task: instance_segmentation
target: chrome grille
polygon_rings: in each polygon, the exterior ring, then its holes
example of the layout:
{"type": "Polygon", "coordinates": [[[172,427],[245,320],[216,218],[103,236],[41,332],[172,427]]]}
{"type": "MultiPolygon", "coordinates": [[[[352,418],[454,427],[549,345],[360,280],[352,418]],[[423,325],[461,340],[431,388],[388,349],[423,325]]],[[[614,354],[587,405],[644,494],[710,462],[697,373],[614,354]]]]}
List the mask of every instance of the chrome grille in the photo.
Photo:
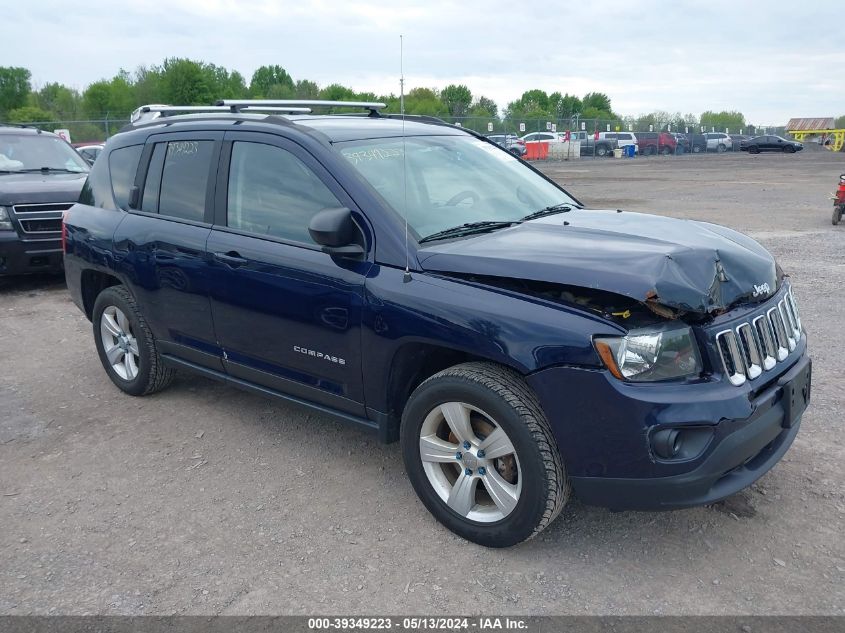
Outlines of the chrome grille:
{"type": "Polygon", "coordinates": [[[786,359],[789,353],[797,347],[801,334],[801,321],[791,286],[778,303],[749,321],[741,323],[733,329],[725,329],[716,334],[716,344],[724,374],[733,385],[739,386],[771,370],[780,362],[786,359]]]}
{"type": "Polygon", "coordinates": [[[72,207],[74,203],[70,202],[68,203],[53,203],[25,204],[13,205],[13,210],[16,215],[29,214],[57,212],[62,212],[72,207]]]}
{"type": "Polygon", "coordinates": [[[60,232],[61,230],[61,218],[48,218],[46,219],[20,219],[19,221],[23,232],[29,234],[41,233],[60,232]]]}

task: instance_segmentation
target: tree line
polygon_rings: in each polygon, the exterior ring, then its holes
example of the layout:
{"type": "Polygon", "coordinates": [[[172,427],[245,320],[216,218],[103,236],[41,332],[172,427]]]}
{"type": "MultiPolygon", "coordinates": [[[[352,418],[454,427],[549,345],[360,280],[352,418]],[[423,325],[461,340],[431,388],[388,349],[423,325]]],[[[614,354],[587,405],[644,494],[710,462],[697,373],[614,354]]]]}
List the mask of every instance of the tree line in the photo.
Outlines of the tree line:
{"type": "MultiPolygon", "coordinates": [[[[143,104],[159,103],[185,105],[206,105],[225,98],[352,100],[384,101],[389,112],[400,112],[400,100],[397,94],[380,95],[370,92],[357,92],[339,83],[322,86],[308,79],[294,79],[281,65],[265,65],[257,69],[248,81],[241,73],[213,64],[182,58],[167,58],[160,65],[140,66],[133,72],[122,70],[111,78],[94,82],[81,91],[56,82],[33,87],[30,70],[20,67],[0,67],[0,122],[25,123],[68,124],[75,138],[94,139],[113,133],[127,120],[134,109],[143,104]],[[77,123],[70,126],[69,121],[99,121],[103,123],[77,123]]],[[[473,94],[467,85],[453,84],[441,88],[415,87],[404,96],[406,114],[437,116],[486,133],[491,122],[495,131],[517,132],[518,121],[529,122],[526,131],[539,130],[544,121],[556,123],[559,128],[576,127],[583,121],[592,126],[611,124],[620,129],[681,131],[686,127],[738,131],[749,126],[741,112],[705,112],[700,115],[656,111],[636,117],[622,116],[614,112],[609,95],[594,91],[581,97],[557,91],[550,94],[538,89],[527,91],[502,109],[489,97],[473,94]]]]}

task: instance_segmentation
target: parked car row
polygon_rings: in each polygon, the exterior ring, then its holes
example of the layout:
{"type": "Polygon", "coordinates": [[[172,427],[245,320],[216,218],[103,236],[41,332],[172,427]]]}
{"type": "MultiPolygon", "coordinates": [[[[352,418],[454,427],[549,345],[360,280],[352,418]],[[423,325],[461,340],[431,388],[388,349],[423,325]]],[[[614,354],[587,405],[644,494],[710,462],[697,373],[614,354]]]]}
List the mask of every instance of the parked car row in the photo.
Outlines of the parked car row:
{"type": "MultiPolygon", "coordinates": [[[[603,157],[612,155],[614,149],[622,149],[633,144],[635,154],[644,155],[663,155],[710,152],[719,153],[745,151],[756,153],[767,151],[795,152],[803,149],[803,144],[777,136],[768,135],[753,137],[747,135],[720,133],[693,134],[661,132],[603,132],[595,133],[584,131],[570,131],[570,140],[580,142],[580,156],[592,156],[603,157]]],[[[521,137],[514,135],[496,134],[487,137],[519,157],[526,154],[528,144],[537,143],[566,143],[566,132],[541,131],[528,133],[521,137]]]]}

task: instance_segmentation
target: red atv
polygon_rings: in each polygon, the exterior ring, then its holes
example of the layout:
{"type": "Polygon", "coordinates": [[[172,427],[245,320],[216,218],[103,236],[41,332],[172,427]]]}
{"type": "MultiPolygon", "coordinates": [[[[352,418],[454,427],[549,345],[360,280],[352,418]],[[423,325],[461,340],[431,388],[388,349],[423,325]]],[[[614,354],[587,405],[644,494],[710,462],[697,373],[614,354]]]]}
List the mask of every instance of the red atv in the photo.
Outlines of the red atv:
{"type": "Polygon", "coordinates": [[[837,225],[845,212],[845,174],[841,174],[838,188],[833,198],[834,204],[834,209],[832,219],[832,224],[837,225]]]}

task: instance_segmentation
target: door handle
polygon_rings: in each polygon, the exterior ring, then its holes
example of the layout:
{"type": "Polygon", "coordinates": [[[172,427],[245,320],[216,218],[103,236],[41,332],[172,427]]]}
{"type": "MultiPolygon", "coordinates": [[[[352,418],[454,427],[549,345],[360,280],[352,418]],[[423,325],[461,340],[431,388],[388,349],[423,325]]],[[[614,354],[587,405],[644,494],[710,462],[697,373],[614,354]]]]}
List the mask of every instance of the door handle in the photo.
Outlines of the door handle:
{"type": "Polygon", "coordinates": [[[230,251],[225,253],[219,252],[214,252],[214,258],[219,261],[231,267],[237,267],[248,263],[247,259],[240,256],[238,252],[234,251],[230,251]]]}

